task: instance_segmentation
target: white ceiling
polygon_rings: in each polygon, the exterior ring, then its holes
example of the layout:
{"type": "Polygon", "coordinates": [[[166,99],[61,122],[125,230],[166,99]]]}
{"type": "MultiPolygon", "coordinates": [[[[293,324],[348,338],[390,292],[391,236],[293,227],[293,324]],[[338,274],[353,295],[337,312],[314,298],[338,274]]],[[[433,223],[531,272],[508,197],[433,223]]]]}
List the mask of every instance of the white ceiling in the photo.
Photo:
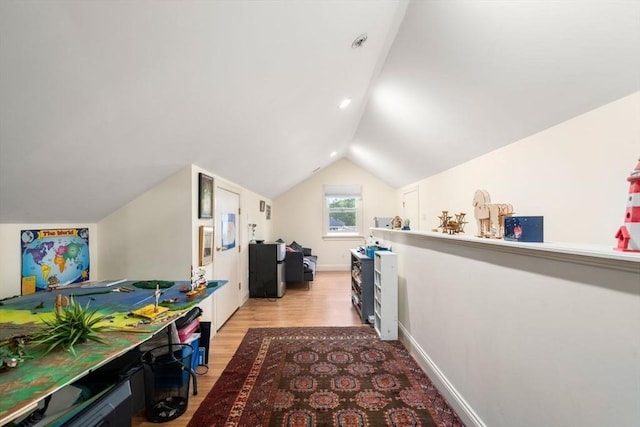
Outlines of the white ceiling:
{"type": "Polygon", "coordinates": [[[640,1],[433,1],[299,0],[277,1],[170,1],[89,2],[46,0],[29,2],[4,0],[0,1],[0,223],[96,222],[188,164],[194,164],[273,199],[339,157],[347,157],[395,187],[406,185],[541,130],[640,89],[640,1]],[[351,42],[362,32],[369,37],[362,49],[351,49],[351,42]],[[336,107],[345,96],[354,100],[346,111],[336,107]]]}

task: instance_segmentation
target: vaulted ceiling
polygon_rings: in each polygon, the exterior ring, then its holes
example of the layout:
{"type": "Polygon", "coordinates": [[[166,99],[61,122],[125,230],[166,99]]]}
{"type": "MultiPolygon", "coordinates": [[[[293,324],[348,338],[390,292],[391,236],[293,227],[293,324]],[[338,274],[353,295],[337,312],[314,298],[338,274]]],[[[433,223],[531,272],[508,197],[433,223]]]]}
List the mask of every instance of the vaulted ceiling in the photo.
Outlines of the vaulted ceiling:
{"type": "Polygon", "coordinates": [[[406,185],[542,130],[640,89],[640,2],[636,1],[393,1],[389,0],[173,1],[86,2],[51,0],[17,1],[0,1],[0,223],[96,222],[187,165],[194,164],[273,199],[339,158],[346,157],[395,187],[406,185]],[[352,48],[352,41],[365,32],[368,40],[359,48],[352,48]],[[337,108],[344,97],[353,99],[348,109],[337,108]]]}

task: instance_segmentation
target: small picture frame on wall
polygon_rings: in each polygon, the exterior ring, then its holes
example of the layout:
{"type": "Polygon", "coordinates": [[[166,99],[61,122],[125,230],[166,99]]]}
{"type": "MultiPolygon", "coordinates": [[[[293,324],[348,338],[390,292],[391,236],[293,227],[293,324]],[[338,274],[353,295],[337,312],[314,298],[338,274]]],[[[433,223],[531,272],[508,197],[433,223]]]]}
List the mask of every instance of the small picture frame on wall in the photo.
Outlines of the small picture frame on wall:
{"type": "Polygon", "coordinates": [[[271,219],[271,207],[270,205],[266,205],[266,219],[269,220],[271,219]]]}
{"type": "Polygon", "coordinates": [[[205,226],[200,226],[199,235],[199,256],[200,266],[203,266],[212,263],[213,259],[213,227],[205,226]]]}
{"type": "Polygon", "coordinates": [[[264,212],[265,210],[265,206],[266,204],[264,200],[261,200],[259,204],[259,206],[260,212],[264,212]]]}
{"type": "Polygon", "coordinates": [[[203,173],[199,173],[199,189],[198,218],[203,219],[211,219],[213,214],[213,178],[203,173]]]}

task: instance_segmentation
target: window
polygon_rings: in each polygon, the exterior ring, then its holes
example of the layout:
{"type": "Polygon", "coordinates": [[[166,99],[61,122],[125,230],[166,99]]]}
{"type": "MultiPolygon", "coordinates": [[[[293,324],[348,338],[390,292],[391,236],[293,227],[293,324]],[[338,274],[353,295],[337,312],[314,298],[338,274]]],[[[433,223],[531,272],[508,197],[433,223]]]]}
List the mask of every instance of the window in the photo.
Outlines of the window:
{"type": "Polygon", "coordinates": [[[362,236],[362,206],[361,186],[357,185],[340,186],[332,185],[328,185],[324,187],[324,201],[323,205],[324,211],[324,235],[327,237],[358,237],[362,236]]]}

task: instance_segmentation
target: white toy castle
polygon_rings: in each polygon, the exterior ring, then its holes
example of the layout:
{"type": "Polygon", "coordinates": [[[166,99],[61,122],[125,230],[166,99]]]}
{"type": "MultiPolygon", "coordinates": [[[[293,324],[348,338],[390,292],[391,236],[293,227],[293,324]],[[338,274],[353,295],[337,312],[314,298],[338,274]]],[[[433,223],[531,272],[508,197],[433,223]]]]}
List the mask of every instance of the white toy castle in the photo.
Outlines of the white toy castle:
{"type": "Polygon", "coordinates": [[[640,158],[638,163],[627,179],[630,183],[627,205],[625,215],[625,223],[618,230],[615,236],[618,240],[618,244],[615,250],[634,252],[640,252],[640,158]]]}

